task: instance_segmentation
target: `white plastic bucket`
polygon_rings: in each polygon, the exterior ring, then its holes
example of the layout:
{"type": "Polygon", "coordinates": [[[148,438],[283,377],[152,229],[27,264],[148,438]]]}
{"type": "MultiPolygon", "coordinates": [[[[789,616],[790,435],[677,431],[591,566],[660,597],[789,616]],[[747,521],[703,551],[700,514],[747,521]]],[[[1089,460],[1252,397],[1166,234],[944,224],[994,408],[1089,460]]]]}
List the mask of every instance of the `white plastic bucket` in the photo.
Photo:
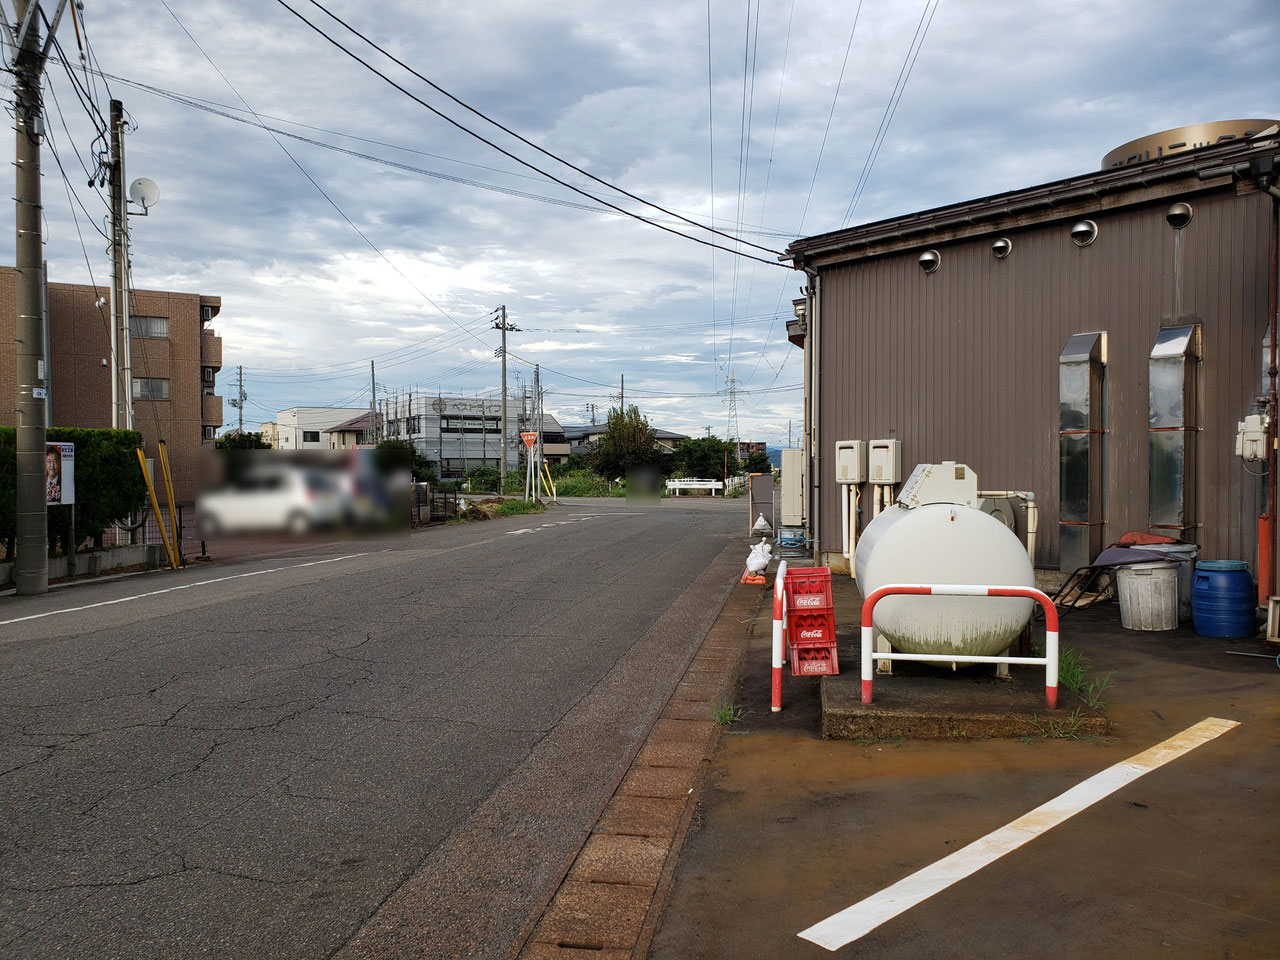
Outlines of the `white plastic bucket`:
{"type": "Polygon", "coordinates": [[[1181,564],[1175,560],[1122,566],[1117,569],[1118,588],[1122,625],[1126,629],[1150,631],[1172,630],[1178,626],[1178,571],[1181,564]]]}
{"type": "Polygon", "coordinates": [[[1178,618],[1184,621],[1191,618],[1191,597],[1192,577],[1199,546],[1192,544],[1152,544],[1140,546],[1140,549],[1163,553],[1179,560],[1178,581],[1178,618]]]}

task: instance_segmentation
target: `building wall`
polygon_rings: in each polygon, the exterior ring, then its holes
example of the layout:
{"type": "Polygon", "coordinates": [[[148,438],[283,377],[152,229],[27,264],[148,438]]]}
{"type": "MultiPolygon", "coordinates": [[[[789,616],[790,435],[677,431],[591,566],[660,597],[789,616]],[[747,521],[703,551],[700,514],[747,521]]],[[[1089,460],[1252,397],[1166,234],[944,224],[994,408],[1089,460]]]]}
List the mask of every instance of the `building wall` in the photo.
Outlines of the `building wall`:
{"type": "Polygon", "coordinates": [[[1175,234],[1162,215],[1175,196],[1089,213],[1100,228],[1094,244],[1077,249],[1068,236],[1074,216],[944,243],[923,242],[914,249],[825,268],[820,274],[820,550],[840,549],[839,510],[831,449],[837,440],[897,438],[902,444],[904,475],[917,463],[954,459],[971,465],[985,488],[1033,490],[1041,504],[1038,563],[1056,564],[1058,539],[1058,356],[1070,334],[1102,330],[1108,334],[1104,501],[1104,544],[1129,530],[1148,530],[1148,357],[1159,327],[1188,317],[1202,322],[1196,481],[1201,557],[1255,560],[1261,483],[1234,454],[1235,427],[1261,390],[1262,342],[1266,332],[1270,246],[1274,229],[1272,202],[1263,194],[1225,189],[1189,196],[1196,216],[1185,229],[1180,311],[1176,306],[1175,234]],[[916,260],[930,246],[943,256],[938,272],[926,276],[916,260]],[[989,251],[996,235],[1013,239],[1012,255],[1000,262],[989,251]]]}
{"type": "MultiPolygon", "coordinates": [[[[202,306],[216,316],[221,304],[220,298],[172,292],[133,291],[130,304],[131,315],[168,318],[168,338],[132,338],[132,376],[169,380],[169,400],[134,399],[135,426],[143,435],[147,457],[155,458],[159,439],[166,441],[177,498],[183,502],[193,501],[198,489],[200,449],[213,441],[204,439],[204,428],[221,426],[221,398],[215,395],[216,381],[202,379],[202,366],[215,372],[221,367],[221,342],[202,318],[202,306]]],[[[96,306],[97,299],[108,295],[108,289],[83,285],[48,283],[50,350],[48,362],[52,408],[51,426],[107,428],[112,425],[109,309],[96,306]]],[[[12,398],[16,389],[16,354],[14,345],[16,270],[0,267],[0,392],[12,398]]],[[[0,424],[14,424],[12,404],[0,404],[0,424]]]]}
{"type": "Polygon", "coordinates": [[[367,408],[310,407],[295,407],[278,412],[276,423],[276,441],[273,445],[281,450],[330,449],[330,441],[324,434],[329,428],[345,422],[364,412],[367,408]],[[317,440],[304,441],[305,432],[316,432],[317,440]]]}

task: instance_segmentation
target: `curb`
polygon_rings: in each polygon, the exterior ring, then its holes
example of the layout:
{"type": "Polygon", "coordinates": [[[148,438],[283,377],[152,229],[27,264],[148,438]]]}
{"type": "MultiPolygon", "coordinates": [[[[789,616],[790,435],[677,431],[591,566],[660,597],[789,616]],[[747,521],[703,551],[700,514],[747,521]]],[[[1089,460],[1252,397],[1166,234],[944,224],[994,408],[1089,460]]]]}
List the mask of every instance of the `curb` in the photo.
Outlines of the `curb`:
{"type": "Polygon", "coordinates": [[[565,960],[590,956],[602,960],[645,957],[660,922],[679,858],[720,733],[712,713],[731,698],[754,619],[764,604],[764,592],[736,585],[650,730],[633,761],[565,869],[561,880],[541,911],[531,917],[510,956],[522,960],[565,960]]]}

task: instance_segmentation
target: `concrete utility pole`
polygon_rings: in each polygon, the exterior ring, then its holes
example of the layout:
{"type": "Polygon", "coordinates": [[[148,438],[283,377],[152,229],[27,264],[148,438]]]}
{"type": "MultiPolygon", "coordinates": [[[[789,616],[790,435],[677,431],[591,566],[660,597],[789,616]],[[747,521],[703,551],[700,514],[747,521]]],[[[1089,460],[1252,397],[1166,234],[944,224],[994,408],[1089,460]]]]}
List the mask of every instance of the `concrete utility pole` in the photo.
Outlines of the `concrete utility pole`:
{"type": "Polygon", "coordinates": [[[371,419],[370,428],[372,438],[375,445],[378,441],[378,423],[376,393],[376,379],[374,361],[370,360],[371,389],[370,414],[371,419]]]}
{"type": "Polygon", "coordinates": [[[110,294],[110,307],[112,319],[113,406],[112,425],[117,429],[133,429],[133,416],[131,368],[131,348],[129,332],[130,316],[128,290],[128,215],[124,182],[125,166],[123,139],[124,118],[122,102],[113,99],[110,103],[110,135],[111,161],[109,167],[109,190],[111,237],[112,276],[110,294]]]}
{"type": "Polygon", "coordinates": [[[625,375],[620,375],[620,412],[625,413],[625,375]]]}
{"type": "Polygon", "coordinates": [[[517,326],[508,323],[506,305],[501,305],[501,319],[495,322],[494,327],[500,330],[502,335],[501,354],[501,426],[500,483],[500,491],[505,493],[508,439],[507,400],[508,395],[507,372],[507,333],[519,331],[517,326]]]}
{"type": "Polygon", "coordinates": [[[247,397],[244,390],[243,371],[243,366],[238,364],[237,393],[238,425],[239,434],[243,435],[244,413],[244,404],[247,397]]]}
{"type": "MultiPolygon", "coordinates": [[[[42,207],[40,173],[40,141],[44,127],[40,82],[47,51],[40,43],[38,2],[14,0],[18,34],[5,20],[3,29],[13,50],[16,148],[15,206],[16,326],[16,559],[14,575],[18,595],[47,593],[47,514],[45,480],[46,400],[48,389],[45,366],[43,319],[42,207]]],[[[65,0],[51,23],[55,29],[65,0]]]]}

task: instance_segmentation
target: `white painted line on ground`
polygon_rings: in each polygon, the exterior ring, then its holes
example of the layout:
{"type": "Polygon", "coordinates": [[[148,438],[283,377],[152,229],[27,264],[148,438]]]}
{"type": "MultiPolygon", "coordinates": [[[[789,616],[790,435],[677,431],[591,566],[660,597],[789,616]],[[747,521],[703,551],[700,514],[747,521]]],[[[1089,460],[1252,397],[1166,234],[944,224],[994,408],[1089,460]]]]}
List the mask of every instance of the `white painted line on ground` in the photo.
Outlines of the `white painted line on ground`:
{"type": "Polygon", "coordinates": [[[0,621],[0,626],[68,613],[78,612],[94,608],[124,603],[132,601],[196,587],[263,575],[271,573],[331,563],[371,555],[365,552],[255,571],[178,585],[163,589],[100,602],[67,608],[0,621]]]}
{"type": "Polygon", "coordinates": [[[834,952],[882,924],[967,877],[1133,781],[1239,725],[1236,721],[1209,717],[1169,739],[1107,769],[1086,780],[1016,820],[923,869],[803,931],[798,936],[834,952]]]}

